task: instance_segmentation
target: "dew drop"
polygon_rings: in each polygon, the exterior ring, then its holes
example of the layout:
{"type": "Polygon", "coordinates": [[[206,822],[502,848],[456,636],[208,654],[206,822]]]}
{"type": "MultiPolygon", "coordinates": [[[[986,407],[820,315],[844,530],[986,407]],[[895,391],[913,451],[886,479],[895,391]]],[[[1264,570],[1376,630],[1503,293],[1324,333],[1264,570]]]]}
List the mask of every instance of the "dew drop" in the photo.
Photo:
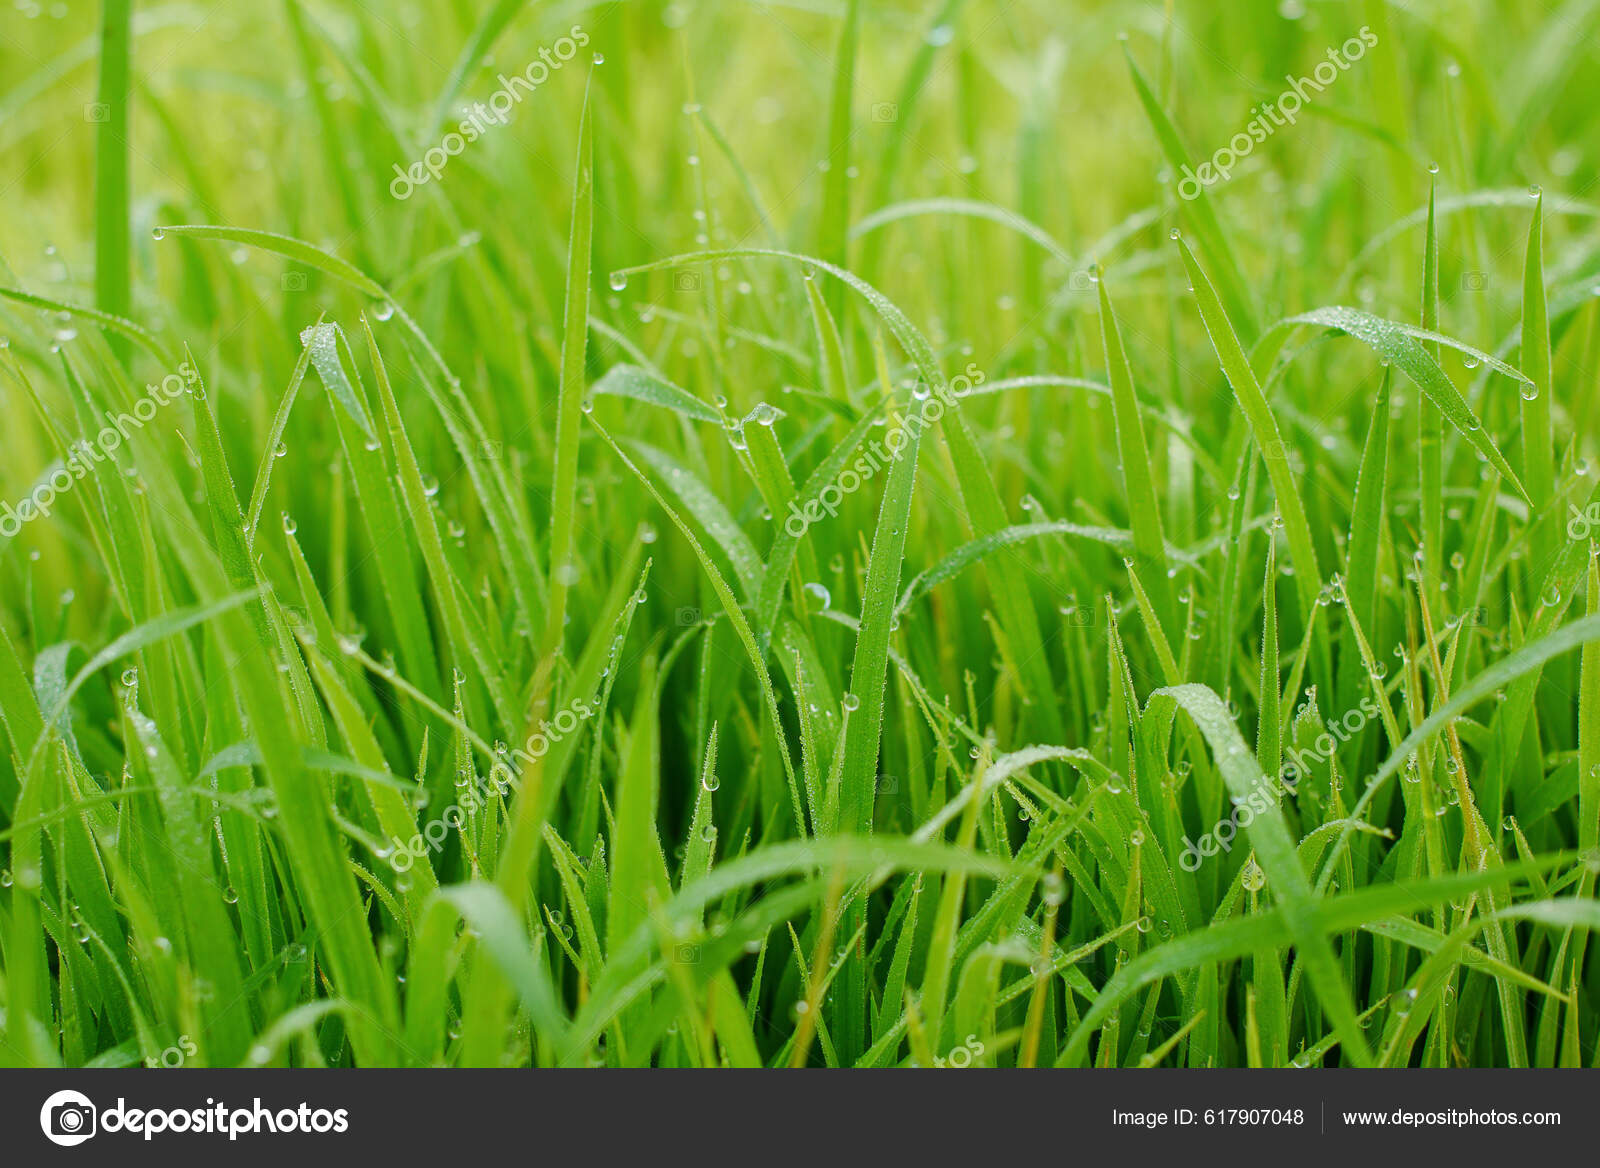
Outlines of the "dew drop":
{"type": "Polygon", "coordinates": [[[807,610],[813,613],[825,611],[831,606],[831,594],[825,586],[817,582],[808,582],[803,586],[803,590],[808,596],[807,610]]]}

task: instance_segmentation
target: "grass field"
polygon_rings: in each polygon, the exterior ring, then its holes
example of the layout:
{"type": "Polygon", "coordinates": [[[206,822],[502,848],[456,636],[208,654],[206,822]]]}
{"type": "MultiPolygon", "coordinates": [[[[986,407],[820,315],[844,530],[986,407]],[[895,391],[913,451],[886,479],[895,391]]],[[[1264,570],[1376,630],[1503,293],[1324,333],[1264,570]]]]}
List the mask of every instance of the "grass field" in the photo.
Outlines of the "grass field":
{"type": "Polygon", "coordinates": [[[0,409],[0,1066],[1591,1066],[1600,1064],[1600,609],[1600,122],[1600,0],[1251,0],[1247,3],[886,0],[200,4],[17,0],[0,19],[0,409]]]}

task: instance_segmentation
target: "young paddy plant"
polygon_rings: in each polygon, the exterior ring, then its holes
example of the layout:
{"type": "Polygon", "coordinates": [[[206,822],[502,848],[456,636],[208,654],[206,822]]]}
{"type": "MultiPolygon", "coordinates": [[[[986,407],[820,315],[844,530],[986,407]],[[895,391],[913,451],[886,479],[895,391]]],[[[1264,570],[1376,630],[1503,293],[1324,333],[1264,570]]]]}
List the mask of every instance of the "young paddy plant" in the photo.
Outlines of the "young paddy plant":
{"type": "Polygon", "coordinates": [[[1374,53],[1211,188],[1184,196],[1179,177],[1240,124],[1241,94],[1276,93],[1362,26],[1346,6],[1102,6],[848,3],[775,15],[763,6],[430,4],[392,14],[306,0],[201,13],[107,1],[94,37],[49,12],[19,18],[5,46],[2,136],[19,166],[0,223],[0,398],[9,421],[0,468],[0,1066],[139,1066],[178,1048],[191,1066],[933,1067],[1600,1066],[1600,977],[1587,938],[1600,924],[1600,563],[1594,403],[1600,360],[1592,3],[1564,4],[1558,39],[1536,11],[1473,0],[1448,25],[1418,8],[1384,9],[1374,53]],[[436,146],[450,163],[399,198],[389,183],[436,146]],[[546,70],[503,118],[489,100],[538,63],[546,70]]]}

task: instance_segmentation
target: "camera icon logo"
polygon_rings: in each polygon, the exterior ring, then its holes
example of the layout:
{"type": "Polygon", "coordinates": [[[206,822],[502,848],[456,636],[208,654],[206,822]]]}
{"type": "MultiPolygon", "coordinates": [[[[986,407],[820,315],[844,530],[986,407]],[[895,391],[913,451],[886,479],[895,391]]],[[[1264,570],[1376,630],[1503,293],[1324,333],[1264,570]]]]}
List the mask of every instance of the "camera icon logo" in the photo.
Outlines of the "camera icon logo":
{"type": "Polygon", "coordinates": [[[701,277],[699,272],[686,269],[676,269],[673,274],[673,287],[676,292],[691,292],[698,291],[701,287],[701,277]]]}
{"type": "Polygon", "coordinates": [[[102,102],[87,103],[83,108],[83,116],[85,121],[91,123],[107,123],[110,119],[110,104],[102,102]]]}
{"type": "Polygon", "coordinates": [[[1087,603],[1080,603],[1073,597],[1067,604],[1061,606],[1060,611],[1066,625],[1076,627],[1092,627],[1098,624],[1098,615],[1095,603],[1091,601],[1087,603]]]}
{"type": "Polygon", "coordinates": [[[690,943],[681,943],[674,948],[674,961],[679,964],[698,964],[701,958],[701,948],[698,944],[690,943]]]}
{"type": "Polygon", "coordinates": [[[1461,286],[1464,291],[1473,292],[1480,292],[1486,290],[1488,279],[1486,272],[1473,270],[1464,272],[1461,277],[1461,286]]]}
{"type": "Polygon", "coordinates": [[[873,104],[871,108],[871,116],[873,121],[881,123],[890,123],[898,120],[898,104],[891,102],[879,102],[873,104]]]}
{"type": "Polygon", "coordinates": [[[40,1113],[41,1127],[46,1138],[60,1146],[75,1146],[93,1137],[97,1130],[97,1107],[84,1095],[74,1090],[63,1090],[54,1093],[45,1100],[40,1113]]]}
{"type": "Polygon", "coordinates": [[[1264,459],[1269,462],[1289,462],[1289,455],[1288,448],[1284,442],[1278,439],[1269,439],[1261,444],[1261,453],[1264,459]]]}
{"type": "Polygon", "coordinates": [[[301,271],[289,271],[284,273],[281,278],[281,290],[287,292],[298,292],[305,291],[307,286],[306,274],[301,271]]]}
{"type": "Polygon", "coordinates": [[[702,611],[696,607],[681,607],[676,610],[675,617],[675,622],[678,627],[690,627],[700,624],[702,620],[702,611]]]}

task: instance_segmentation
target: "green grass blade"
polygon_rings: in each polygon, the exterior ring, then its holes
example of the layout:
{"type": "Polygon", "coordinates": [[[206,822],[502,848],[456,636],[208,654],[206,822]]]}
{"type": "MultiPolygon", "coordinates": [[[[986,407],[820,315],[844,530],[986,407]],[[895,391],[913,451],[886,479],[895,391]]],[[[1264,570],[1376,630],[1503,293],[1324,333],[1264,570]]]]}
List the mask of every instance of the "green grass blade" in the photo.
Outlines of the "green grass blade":
{"type": "MultiPolygon", "coordinates": [[[[1542,237],[1543,207],[1542,194],[1536,205],[1529,231],[1524,268],[1521,350],[1522,371],[1529,384],[1521,396],[1523,467],[1527,497],[1534,508],[1545,508],[1554,490],[1552,410],[1553,385],[1550,328],[1546,298],[1542,237]]],[[[1536,548],[1539,563],[1548,563],[1551,550],[1546,546],[1536,548]]],[[[1539,542],[1548,545],[1548,537],[1539,542]]]]}
{"type": "Polygon", "coordinates": [[[1303,614],[1308,617],[1321,583],[1321,575],[1301,495],[1290,467],[1287,448],[1276,420],[1217,294],[1188,246],[1180,239],[1178,244],[1203,321],[1258,449],[1262,454],[1283,521],[1303,614]]]}
{"type": "MultiPolygon", "coordinates": [[[[848,0],[836,50],[828,116],[827,143],[827,170],[825,174],[818,239],[818,253],[828,262],[840,268],[848,266],[847,251],[850,208],[852,109],[860,28],[860,0],[848,0]]],[[[844,289],[832,284],[824,293],[835,320],[842,316],[844,289]]]]}
{"type": "MultiPolygon", "coordinates": [[[[129,168],[131,149],[131,116],[132,0],[104,0],[100,34],[100,71],[97,94],[98,125],[95,134],[94,234],[96,307],[108,315],[125,318],[132,314],[132,276],[130,211],[131,191],[129,168]]],[[[114,337],[112,347],[125,362],[128,354],[126,345],[114,337]]]]}
{"type": "Polygon", "coordinates": [[[1167,566],[1159,500],[1156,494],[1153,471],[1140,418],[1131,369],[1103,274],[1098,283],[1102,340],[1112,393],[1113,415],[1122,467],[1134,544],[1163,620],[1172,619],[1168,605],[1167,566]]]}
{"type": "Polygon", "coordinates": [[[540,653],[547,663],[559,650],[567,612],[567,596],[578,569],[574,558],[575,506],[580,419],[586,390],[586,364],[593,216],[593,128],[587,95],[580,127],[573,194],[556,422],[555,466],[552,486],[550,551],[551,583],[540,653]]]}

